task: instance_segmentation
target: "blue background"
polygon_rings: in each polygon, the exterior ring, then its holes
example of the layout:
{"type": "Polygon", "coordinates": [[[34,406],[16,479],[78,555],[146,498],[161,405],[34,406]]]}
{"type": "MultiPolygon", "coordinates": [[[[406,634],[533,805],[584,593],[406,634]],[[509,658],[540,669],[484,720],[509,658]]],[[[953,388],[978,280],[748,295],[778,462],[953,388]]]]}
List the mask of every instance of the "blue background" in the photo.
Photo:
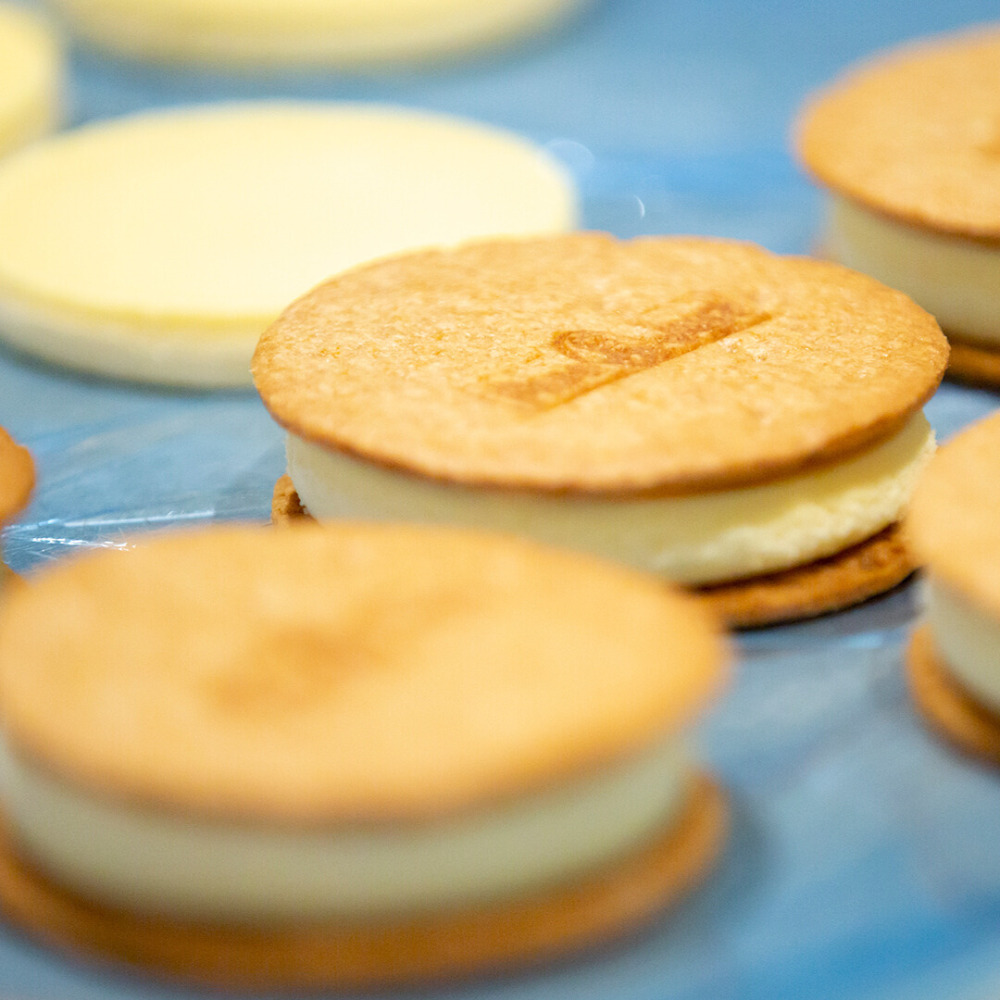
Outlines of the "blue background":
{"type": "MultiPolygon", "coordinates": [[[[1000,995],[1000,777],[933,741],[911,711],[901,674],[901,651],[919,599],[913,584],[861,608],[817,621],[747,634],[739,639],[740,665],[732,688],[695,733],[699,746],[732,792],[736,820],[733,838],[718,870],[699,893],[639,935],[583,957],[531,972],[486,980],[434,995],[503,1000],[607,998],[701,1000],[837,1000],[841,998],[993,1000],[1000,995]]],[[[454,112],[509,127],[547,146],[571,168],[584,195],[585,224],[620,234],[690,232],[751,239],[779,252],[808,252],[819,223],[820,200],[789,154],[789,125],[806,94],[861,56],[901,40],[998,17],[998,7],[986,2],[741,3],[733,1],[608,0],[594,3],[563,28],[500,54],[418,71],[260,79],[164,71],[75,51],[66,100],[71,125],[147,107],[228,98],[290,96],[381,100],[454,112]]],[[[266,518],[273,481],[283,468],[282,437],[252,392],[188,393],[116,385],[48,368],[0,350],[0,424],[33,450],[40,471],[33,505],[3,536],[10,563],[22,571],[78,547],[121,546],[130,533],[151,527],[226,518],[266,518]]],[[[20,997],[131,1000],[187,996],[185,990],[58,956],[0,926],[0,991],[20,997]]],[[[941,438],[997,406],[997,394],[945,385],[927,409],[941,438]]]]}

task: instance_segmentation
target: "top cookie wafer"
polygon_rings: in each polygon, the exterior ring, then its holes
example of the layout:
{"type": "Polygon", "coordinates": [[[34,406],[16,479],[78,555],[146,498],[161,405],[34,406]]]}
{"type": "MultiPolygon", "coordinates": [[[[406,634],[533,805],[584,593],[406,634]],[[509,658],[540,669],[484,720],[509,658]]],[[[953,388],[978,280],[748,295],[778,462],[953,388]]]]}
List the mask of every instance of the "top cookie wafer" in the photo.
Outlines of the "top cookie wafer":
{"type": "Polygon", "coordinates": [[[274,419],[304,439],[415,473],[456,482],[554,491],[613,492],[695,492],[775,478],[858,450],[898,429],[934,392],[944,368],[948,348],[934,320],[904,296],[868,278],[829,263],[776,256],[750,245],[695,238],[663,238],[622,242],[597,233],[564,237],[471,244],[452,251],[415,253],[354,270],[322,285],[290,307],[260,340],[254,362],[255,383],[274,419]]]}
{"type": "Polygon", "coordinates": [[[0,428],[0,522],[14,514],[26,504],[34,483],[34,466],[29,452],[13,441],[6,431],[0,428]]]}
{"type": "Polygon", "coordinates": [[[823,183],[875,210],[914,224],[973,238],[1000,240],[1000,28],[992,28],[934,40],[897,50],[848,73],[810,103],[799,122],[798,149],[807,168],[823,183]]]}
{"type": "Polygon", "coordinates": [[[0,703],[7,744],[69,780],[117,798],[208,816],[252,817],[282,823],[408,819],[471,808],[582,776],[649,746],[682,723],[716,691],[723,671],[723,646],[710,617],[691,601],[644,576],[586,557],[497,536],[431,529],[343,524],[335,531],[313,526],[280,532],[241,526],[147,540],[126,554],[89,554],[46,570],[4,604],[0,618],[0,703]]]}
{"type": "Polygon", "coordinates": [[[935,576],[950,584],[1000,619],[1000,456],[1000,414],[993,414],[960,432],[936,453],[918,484],[905,523],[908,541],[920,561],[932,569],[935,576]]]}

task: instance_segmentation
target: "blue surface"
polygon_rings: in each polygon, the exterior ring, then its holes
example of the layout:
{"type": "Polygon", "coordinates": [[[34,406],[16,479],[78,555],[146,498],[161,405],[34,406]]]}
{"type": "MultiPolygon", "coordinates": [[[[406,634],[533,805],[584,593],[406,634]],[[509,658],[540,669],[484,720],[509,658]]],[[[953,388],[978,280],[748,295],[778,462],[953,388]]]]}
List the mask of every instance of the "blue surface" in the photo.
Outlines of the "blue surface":
{"type": "MultiPolygon", "coordinates": [[[[741,661],[733,687],[696,733],[705,754],[732,791],[736,809],[735,833],[719,870],[693,899],[640,935],[585,957],[532,973],[494,979],[434,995],[501,1000],[642,1000],[838,1000],[842,998],[993,1000],[1000,994],[1000,775],[962,759],[929,738],[909,707],[901,674],[901,647],[918,599],[910,585],[864,607],[808,623],[748,634],[740,640],[741,661]]],[[[594,5],[565,29],[489,59],[421,72],[256,80],[201,74],[180,75],[76,53],[69,96],[73,123],[155,105],[266,95],[386,100],[466,114],[513,128],[547,145],[572,168],[584,194],[587,225],[621,233],[691,232],[748,238],[781,252],[806,252],[816,229],[819,201],[786,152],[789,123],[804,95],[851,61],[897,40],[997,17],[993,2],[868,2],[748,4],[731,0],[684,4],[663,0],[612,0],[594,5]]],[[[266,518],[272,483],[283,467],[281,436],[252,392],[189,394],[119,386],[50,369],[0,351],[0,422],[33,451],[39,464],[39,492],[23,518],[3,535],[14,568],[25,569],[79,546],[120,545],[128,533],[163,524],[237,517],[266,518]]],[[[24,998],[135,1000],[192,995],[145,979],[65,960],[0,928],[0,992],[24,998]]],[[[942,437],[998,405],[993,393],[944,386],[927,410],[942,437]]]]}

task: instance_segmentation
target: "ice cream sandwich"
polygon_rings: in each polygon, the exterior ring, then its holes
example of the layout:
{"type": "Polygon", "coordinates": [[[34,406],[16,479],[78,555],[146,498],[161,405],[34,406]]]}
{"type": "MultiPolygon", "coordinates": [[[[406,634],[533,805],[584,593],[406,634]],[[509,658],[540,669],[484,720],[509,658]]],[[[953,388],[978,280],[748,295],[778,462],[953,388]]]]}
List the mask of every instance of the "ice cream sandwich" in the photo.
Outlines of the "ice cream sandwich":
{"type": "Polygon", "coordinates": [[[948,347],[935,321],[902,294],[832,263],[778,256],[749,244],[676,236],[623,242],[597,233],[557,237],[475,243],[448,251],[414,253],[355,270],[325,283],[290,307],[260,340],[253,368],[258,391],[276,421],[287,429],[288,476],[275,492],[275,519],[304,512],[323,522],[342,517],[448,522],[523,533],[553,544],[582,548],[695,588],[734,624],[753,625],[813,615],[856,602],[898,584],[912,569],[895,528],[917,475],[933,448],[933,434],[920,409],[940,382],[948,347]]]}
{"type": "Polygon", "coordinates": [[[934,729],[965,750],[1000,763],[1000,507],[1000,414],[994,414],[963,430],[942,447],[920,479],[905,524],[907,541],[926,570],[924,622],[913,633],[908,653],[908,672],[915,701],[934,729]]]}
{"type": "Polygon", "coordinates": [[[252,102],[150,112],[97,123],[42,141],[0,163],[0,337],[20,350],[79,370],[117,378],[202,387],[250,385],[249,362],[258,336],[289,301],[338,270],[391,252],[488,235],[560,231],[576,224],[576,194],[567,173],[538,146],[503,130],[451,117],[387,106],[299,102],[252,102]]]}
{"type": "Polygon", "coordinates": [[[0,156],[54,129],[60,115],[62,70],[62,51],[55,34],[49,24],[34,12],[19,5],[0,3],[0,156]]]}
{"type": "Polygon", "coordinates": [[[581,0],[505,0],[501,3],[483,3],[472,0],[53,0],[73,30],[88,43],[110,51],[159,62],[213,65],[248,70],[267,68],[293,69],[413,63],[472,55],[551,28],[580,6],[581,0]]]}
{"type": "MultiPolygon", "coordinates": [[[[0,427],[0,526],[26,506],[34,484],[34,464],[30,454],[26,449],[16,443],[4,429],[0,427]]],[[[10,575],[10,571],[0,558],[0,589],[10,575]]]]}
{"type": "Polygon", "coordinates": [[[3,771],[0,899],[7,917],[53,944],[214,985],[241,988],[357,986],[437,980],[535,962],[613,938],[648,920],[703,877],[725,841],[726,798],[684,746],[681,731],[717,692],[726,672],[726,646],[711,616],[690,598],[626,568],[508,537],[429,527],[343,524],[289,529],[233,526],[144,540],[128,551],[90,553],[39,572],[0,609],[0,717],[3,771]]]}
{"type": "Polygon", "coordinates": [[[828,222],[821,246],[830,257],[904,291],[935,315],[952,344],[950,373],[966,379],[1000,386],[1000,102],[997,66],[1000,61],[1000,26],[910,44],[855,67],[809,102],[798,125],[797,147],[803,163],[829,194],[828,222]]]}

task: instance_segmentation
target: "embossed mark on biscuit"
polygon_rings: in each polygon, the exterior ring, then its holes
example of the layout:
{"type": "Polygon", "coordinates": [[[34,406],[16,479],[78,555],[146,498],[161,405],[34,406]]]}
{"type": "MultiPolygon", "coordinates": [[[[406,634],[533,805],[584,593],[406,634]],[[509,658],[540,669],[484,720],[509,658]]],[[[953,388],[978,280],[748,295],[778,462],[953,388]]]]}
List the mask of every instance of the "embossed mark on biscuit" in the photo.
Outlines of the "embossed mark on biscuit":
{"type": "Polygon", "coordinates": [[[770,319],[771,315],[755,302],[743,302],[710,294],[696,298],[681,299],[643,313],[631,321],[636,333],[628,336],[590,329],[561,330],[552,335],[547,349],[522,362],[517,369],[494,374],[477,382],[480,395],[516,402],[537,411],[547,410],[569,402],[587,393],[633,374],[652,368],[770,319]]]}

